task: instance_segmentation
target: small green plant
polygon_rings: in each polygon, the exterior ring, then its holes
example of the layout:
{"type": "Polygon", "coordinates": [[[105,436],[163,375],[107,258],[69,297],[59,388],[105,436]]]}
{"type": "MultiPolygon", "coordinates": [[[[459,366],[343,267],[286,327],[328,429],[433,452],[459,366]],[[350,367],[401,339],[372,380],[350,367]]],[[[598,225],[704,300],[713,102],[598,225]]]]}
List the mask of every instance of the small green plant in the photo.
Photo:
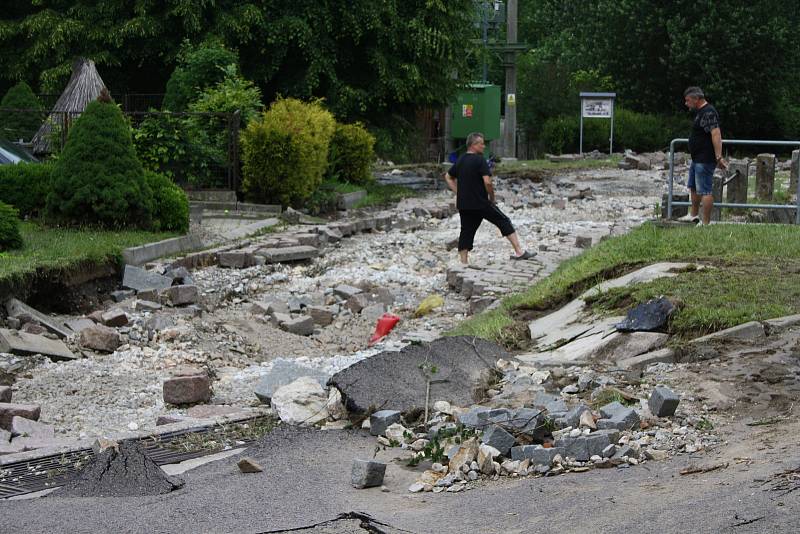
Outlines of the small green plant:
{"type": "Polygon", "coordinates": [[[0,252],[13,249],[17,249],[22,247],[23,242],[19,226],[20,223],[17,210],[6,203],[0,202],[0,252]]]}
{"type": "Polygon", "coordinates": [[[145,171],[146,182],[152,192],[153,198],[153,219],[152,230],[157,231],[176,231],[182,233],[187,233],[189,226],[189,205],[186,193],[166,176],[162,174],[149,171],[145,171]]]}
{"type": "Polygon", "coordinates": [[[434,463],[446,463],[446,448],[451,440],[455,443],[459,444],[478,435],[478,431],[460,424],[455,427],[442,429],[432,435],[427,445],[418,453],[413,456],[408,462],[409,466],[414,467],[424,460],[429,460],[434,463]]]}
{"type": "Polygon", "coordinates": [[[695,424],[695,428],[702,431],[709,431],[714,429],[713,423],[707,418],[703,417],[695,424]]]}
{"type": "Polygon", "coordinates": [[[42,163],[21,163],[14,165],[0,165],[0,200],[15,207],[21,217],[35,217],[44,211],[47,197],[51,189],[51,183],[55,164],[48,162],[42,163]]]}

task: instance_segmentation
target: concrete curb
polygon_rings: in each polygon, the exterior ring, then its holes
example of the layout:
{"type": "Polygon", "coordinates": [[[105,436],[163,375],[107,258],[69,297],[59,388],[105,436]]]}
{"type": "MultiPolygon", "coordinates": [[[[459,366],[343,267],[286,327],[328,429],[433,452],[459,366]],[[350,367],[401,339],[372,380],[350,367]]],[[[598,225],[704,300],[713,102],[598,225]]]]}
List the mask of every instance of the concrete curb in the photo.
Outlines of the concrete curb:
{"type": "Polygon", "coordinates": [[[157,242],[129,248],[123,250],[122,255],[124,262],[131,265],[140,266],[147,262],[161,257],[178,254],[198,249],[204,246],[202,239],[197,235],[191,234],[179,237],[172,238],[157,242]]]}

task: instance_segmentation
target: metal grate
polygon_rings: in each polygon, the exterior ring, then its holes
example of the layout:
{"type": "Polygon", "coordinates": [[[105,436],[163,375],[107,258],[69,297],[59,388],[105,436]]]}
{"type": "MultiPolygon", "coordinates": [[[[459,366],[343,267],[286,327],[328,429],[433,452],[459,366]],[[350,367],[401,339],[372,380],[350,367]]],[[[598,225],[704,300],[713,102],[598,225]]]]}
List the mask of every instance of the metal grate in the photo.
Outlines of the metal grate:
{"type": "MultiPolygon", "coordinates": [[[[94,451],[90,448],[37,458],[27,461],[22,461],[0,466],[0,499],[7,498],[61,486],[76,472],[88,463],[94,456],[94,451]]],[[[149,436],[137,439],[146,454],[158,465],[171,464],[220,452],[217,450],[180,451],[169,447],[171,443],[190,434],[205,434],[214,433],[233,424],[253,423],[262,420],[266,421],[270,418],[262,416],[244,420],[205,427],[200,427],[165,433],[157,436],[149,436]]],[[[254,438],[242,437],[236,444],[245,444],[253,442],[254,438]]]]}

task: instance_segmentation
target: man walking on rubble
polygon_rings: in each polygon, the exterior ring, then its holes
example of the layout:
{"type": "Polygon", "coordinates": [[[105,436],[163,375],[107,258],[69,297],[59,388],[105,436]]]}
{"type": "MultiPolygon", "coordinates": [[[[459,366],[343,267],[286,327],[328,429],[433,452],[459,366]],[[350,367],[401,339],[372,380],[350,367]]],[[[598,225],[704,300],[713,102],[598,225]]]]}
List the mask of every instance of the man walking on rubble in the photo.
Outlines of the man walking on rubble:
{"type": "Polygon", "coordinates": [[[485,219],[497,226],[501,233],[511,244],[514,250],[511,260],[527,260],[533,258],[535,254],[522,249],[516,232],[510,220],[495,204],[495,196],[490,169],[484,157],[485,141],[483,134],[475,132],[469,135],[466,142],[467,150],[445,174],[444,178],[448,186],[457,195],[457,206],[461,222],[461,227],[458,243],[458,249],[461,262],[467,265],[469,252],[473,249],[474,236],[483,220],[485,219]]]}
{"type": "Polygon", "coordinates": [[[689,150],[691,158],[689,170],[688,186],[691,198],[691,207],[690,212],[679,220],[691,222],[705,226],[709,224],[713,206],[713,175],[717,166],[723,169],[727,169],[727,164],[722,155],[722,141],[719,116],[715,108],[707,102],[701,88],[694,86],[686,89],[684,93],[684,103],[694,114],[694,120],[689,140],[689,150]],[[699,214],[702,199],[702,223],[699,214]]]}

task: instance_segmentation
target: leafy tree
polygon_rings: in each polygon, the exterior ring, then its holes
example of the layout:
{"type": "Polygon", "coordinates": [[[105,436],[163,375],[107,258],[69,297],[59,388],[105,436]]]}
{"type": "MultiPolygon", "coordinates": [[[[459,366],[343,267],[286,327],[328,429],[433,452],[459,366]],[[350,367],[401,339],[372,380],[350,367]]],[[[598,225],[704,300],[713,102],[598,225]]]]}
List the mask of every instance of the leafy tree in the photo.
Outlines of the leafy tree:
{"type": "Polygon", "coordinates": [[[67,224],[112,227],[130,227],[149,228],[151,224],[152,194],[145,180],[143,168],[136,155],[132,141],[130,127],[119,109],[104,92],[98,101],[91,102],[70,129],[65,146],[56,164],[53,180],[53,188],[47,199],[47,213],[53,220],[67,224]]]}
{"type": "Polygon", "coordinates": [[[163,106],[166,110],[175,111],[187,111],[190,105],[199,98],[204,90],[222,81],[225,77],[227,69],[231,68],[235,70],[238,60],[235,53],[216,42],[205,43],[195,50],[190,43],[185,42],[183,51],[180,57],[178,65],[167,83],[163,106]]]}
{"type": "Polygon", "coordinates": [[[31,139],[41,125],[45,117],[39,112],[43,110],[43,106],[28,84],[23,81],[11,87],[0,102],[0,109],[13,110],[19,111],[0,111],[0,135],[10,140],[16,141],[20,139],[27,141],[31,139]]]}

